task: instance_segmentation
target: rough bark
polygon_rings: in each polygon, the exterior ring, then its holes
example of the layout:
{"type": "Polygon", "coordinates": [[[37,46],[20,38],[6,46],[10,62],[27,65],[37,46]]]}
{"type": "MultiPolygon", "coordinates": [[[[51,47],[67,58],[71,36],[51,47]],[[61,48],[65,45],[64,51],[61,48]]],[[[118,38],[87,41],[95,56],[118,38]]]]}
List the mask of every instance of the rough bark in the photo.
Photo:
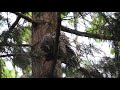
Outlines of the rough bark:
{"type": "MultiPolygon", "coordinates": [[[[44,37],[46,34],[55,32],[55,31],[57,27],[57,12],[33,12],[33,16],[32,17],[35,22],[40,22],[40,24],[33,24],[32,27],[32,53],[33,54],[32,57],[33,55],[32,62],[32,74],[34,78],[50,78],[54,76],[51,76],[52,65],[53,65],[54,60],[46,60],[46,57],[42,56],[44,57],[41,57],[41,47],[40,49],[41,42],[44,37]],[[48,22],[49,23],[44,23],[44,22],[48,22]],[[43,21],[43,23],[41,22],[39,21],[43,21]]],[[[57,60],[57,63],[55,68],[54,75],[55,79],[57,77],[61,77],[61,61],[59,60],[57,60]]]]}

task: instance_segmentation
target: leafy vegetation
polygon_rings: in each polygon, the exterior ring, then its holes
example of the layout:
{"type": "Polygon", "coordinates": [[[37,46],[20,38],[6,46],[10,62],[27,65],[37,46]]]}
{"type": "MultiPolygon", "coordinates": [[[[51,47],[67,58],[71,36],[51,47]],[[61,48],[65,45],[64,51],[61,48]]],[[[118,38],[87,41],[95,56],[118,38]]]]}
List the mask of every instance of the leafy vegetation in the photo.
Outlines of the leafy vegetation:
{"type": "MultiPolygon", "coordinates": [[[[66,78],[116,78],[120,77],[120,53],[119,55],[120,49],[120,40],[119,36],[120,20],[120,12],[61,12],[61,15],[62,21],[65,21],[76,29],[76,31],[80,31],[79,27],[81,27],[81,26],[85,28],[84,32],[86,33],[90,33],[88,36],[89,39],[89,35],[93,36],[93,40],[95,40],[93,44],[89,43],[80,43],[77,36],[75,39],[71,34],[71,39],[72,39],[70,43],[72,43],[76,54],[79,61],[79,66],[76,67],[78,68],[70,68],[66,66],[66,67],[62,69],[64,74],[66,74],[66,78]],[[105,52],[103,51],[94,45],[94,43],[101,43],[104,42],[108,42],[109,44],[112,43],[112,48],[110,49],[111,55],[114,55],[114,57],[109,57],[105,55],[107,54],[101,54],[105,52]],[[96,58],[95,54],[100,55],[102,55],[96,63],[95,58],[96,58]],[[110,37],[115,40],[105,40],[102,36],[110,37]],[[101,39],[94,38],[94,35],[100,35],[101,39]]],[[[7,31],[6,29],[1,32],[0,33],[0,52],[1,56],[0,61],[0,68],[1,66],[0,74],[1,78],[16,78],[17,76],[17,71],[14,67],[18,67],[22,69],[23,75],[29,76],[31,71],[31,46],[30,48],[32,32],[31,31],[31,25],[27,20],[21,19],[21,22],[18,22],[14,28],[15,29],[9,30],[8,26],[12,26],[12,22],[11,24],[12,19],[4,16],[5,15],[10,14],[12,13],[7,13],[3,12],[5,13],[0,13],[0,28],[7,27],[7,31]],[[14,68],[13,70],[9,70],[6,65],[5,62],[9,60],[12,61],[12,64],[14,68]]],[[[30,17],[28,18],[32,18],[32,12],[20,12],[24,15],[30,17]]],[[[39,12],[38,15],[40,14],[39,12]]]]}
{"type": "Polygon", "coordinates": [[[1,67],[1,78],[16,78],[16,70],[15,69],[11,70],[8,69],[6,65],[4,60],[0,59],[1,63],[0,61],[1,67]]]}

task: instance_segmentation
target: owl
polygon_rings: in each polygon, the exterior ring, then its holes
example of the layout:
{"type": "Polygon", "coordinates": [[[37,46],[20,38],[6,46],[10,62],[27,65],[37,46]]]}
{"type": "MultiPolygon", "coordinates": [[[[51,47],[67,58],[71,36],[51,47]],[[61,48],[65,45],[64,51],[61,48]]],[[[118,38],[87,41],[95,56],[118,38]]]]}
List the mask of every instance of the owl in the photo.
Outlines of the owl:
{"type": "MultiPolygon", "coordinates": [[[[62,32],[59,38],[58,53],[58,54],[57,58],[63,62],[61,63],[65,63],[68,67],[76,67],[78,64],[78,60],[76,55],[74,51],[71,47],[71,46],[69,42],[69,38],[63,33],[62,32]]],[[[54,33],[48,33],[50,34],[46,34],[42,40],[41,42],[41,46],[40,47],[42,51],[44,51],[46,59],[47,60],[55,60],[53,59],[54,57],[55,42],[55,38],[56,34],[54,33]]]]}

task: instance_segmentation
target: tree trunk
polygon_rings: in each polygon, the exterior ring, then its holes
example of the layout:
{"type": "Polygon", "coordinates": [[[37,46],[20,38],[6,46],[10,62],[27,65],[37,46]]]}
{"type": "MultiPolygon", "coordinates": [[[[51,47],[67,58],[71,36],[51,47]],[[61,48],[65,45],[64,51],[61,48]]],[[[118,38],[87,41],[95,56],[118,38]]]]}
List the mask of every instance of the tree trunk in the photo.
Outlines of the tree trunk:
{"type": "MultiPolygon", "coordinates": [[[[36,20],[34,21],[41,23],[36,25],[34,23],[32,26],[32,74],[33,78],[50,78],[54,76],[51,76],[52,67],[54,60],[45,60],[47,59],[43,56],[42,58],[41,52],[42,54],[40,46],[41,44],[42,39],[43,39],[46,34],[55,32],[55,31],[57,27],[57,12],[33,12],[32,16],[33,20],[36,20]]],[[[61,77],[61,61],[59,60],[57,60],[57,63],[54,71],[54,75],[55,79],[57,77],[61,77]]]]}

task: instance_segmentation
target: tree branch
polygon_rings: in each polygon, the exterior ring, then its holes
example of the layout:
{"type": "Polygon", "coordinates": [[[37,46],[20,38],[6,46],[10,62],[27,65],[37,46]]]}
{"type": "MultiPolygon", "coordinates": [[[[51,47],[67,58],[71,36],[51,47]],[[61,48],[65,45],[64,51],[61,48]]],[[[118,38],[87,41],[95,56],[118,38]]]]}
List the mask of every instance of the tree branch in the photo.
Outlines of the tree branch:
{"type": "Polygon", "coordinates": [[[15,53],[17,54],[10,54],[0,55],[0,57],[6,57],[17,56],[21,56],[19,55],[24,56],[28,56],[29,57],[27,54],[23,53],[24,54],[20,53],[15,53]]]}
{"type": "Polygon", "coordinates": [[[0,55],[0,57],[8,57],[21,55],[22,54],[8,54],[4,55],[0,55]]]}
{"type": "Polygon", "coordinates": [[[13,30],[18,23],[21,17],[19,16],[18,16],[14,23],[12,25],[9,29],[10,31],[13,30]]]}
{"type": "MultiPolygon", "coordinates": [[[[62,31],[74,34],[80,36],[82,36],[86,37],[99,39],[110,40],[117,40],[115,38],[108,36],[97,34],[93,34],[85,32],[81,32],[74,29],[71,29],[61,25],[61,31],[62,31]]],[[[36,23],[37,24],[39,22],[36,22],[30,18],[21,13],[16,12],[12,12],[15,14],[20,16],[28,21],[32,23],[36,23]]],[[[120,41],[120,40],[119,39],[119,41],[120,41]]]]}
{"type": "MultiPolygon", "coordinates": [[[[90,38],[102,39],[107,40],[117,40],[115,38],[108,36],[98,34],[94,34],[85,32],[81,32],[73,29],[68,28],[64,26],[61,26],[61,30],[65,32],[71,33],[79,36],[82,36],[90,38]]],[[[119,39],[119,41],[120,41],[120,40],[119,39]]]]}
{"type": "Polygon", "coordinates": [[[33,23],[37,23],[34,21],[29,17],[21,13],[17,12],[11,12],[23,18],[29,22],[33,23]]]}
{"type": "Polygon", "coordinates": [[[26,47],[31,47],[31,45],[29,44],[0,44],[0,46],[8,46],[12,47],[13,46],[26,47]]]}
{"type": "Polygon", "coordinates": [[[8,28],[10,28],[10,24],[8,18],[8,11],[7,14],[7,20],[6,18],[7,22],[8,28]]]}

